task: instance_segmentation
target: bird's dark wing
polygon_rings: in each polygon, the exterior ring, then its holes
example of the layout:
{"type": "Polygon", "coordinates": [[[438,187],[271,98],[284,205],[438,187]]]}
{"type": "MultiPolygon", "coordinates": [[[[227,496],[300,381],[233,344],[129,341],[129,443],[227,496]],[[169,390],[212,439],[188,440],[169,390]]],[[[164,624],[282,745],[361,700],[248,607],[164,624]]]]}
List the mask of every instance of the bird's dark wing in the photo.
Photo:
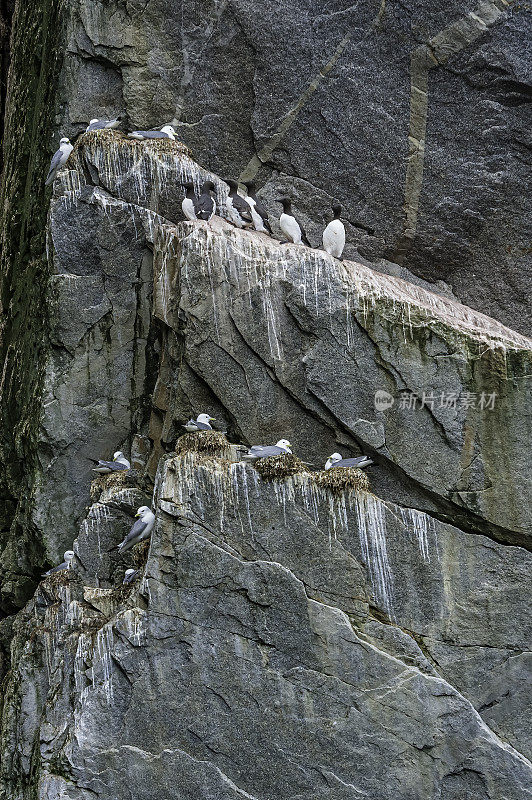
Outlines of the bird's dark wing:
{"type": "Polygon", "coordinates": [[[108,122],[107,120],[101,120],[99,121],[91,124],[87,127],[86,132],[88,132],[96,130],[105,129],[108,122]]]}
{"type": "Polygon", "coordinates": [[[50,575],[59,571],[64,570],[68,568],[68,562],[62,562],[61,564],[51,569],[42,575],[42,577],[46,577],[50,575]]]}
{"type": "Polygon", "coordinates": [[[101,460],[96,462],[99,467],[103,467],[107,468],[112,471],[121,471],[129,469],[126,465],[118,462],[114,462],[104,461],[101,460]]]}
{"type": "Polygon", "coordinates": [[[247,221],[252,222],[252,218],[251,209],[247,201],[238,194],[234,194],[231,198],[233,205],[233,207],[237,210],[241,217],[247,221]]]}
{"type": "Polygon", "coordinates": [[[256,211],[262,219],[265,226],[269,233],[273,233],[269,223],[268,214],[266,208],[258,198],[256,198],[255,205],[255,209],[256,211]]]}
{"type": "Polygon", "coordinates": [[[304,244],[310,247],[311,247],[311,245],[309,241],[305,230],[300,220],[296,219],[301,231],[301,237],[304,244]]]}
{"type": "Polygon", "coordinates": [[[165,132],[159,131],[136,131],[132,132],[140,135],[147,139],[170,138],[165,132]]]}
{"type": "Polygon", "coordinates": [[[207,220],[212,216],[214,209],[214,202],[209,192],[206,192],[201,194],[198,198],[194,197],[194,208],[198,219],[207,220]]]}
{"type": "Polygon", "coordinates": [[[50,183],[53,176],[58,167],[59,167],[62,155],[62,151],[60,149],[56,151],[51,160],[49,171],[45,183],[47,185],[50,183]]]}
{"type": "Polygon", "coordinates": [[[286,452],[280,448],[276,446],[254,446],[250,448],[249,453],[250,455],[262,458],[279,455],[286,452]]]}
{"type": "Polygon", "coordinates": [[[364,456],[360,457],[346,459],[342,459],[331,466],[335,467],[355,468],[364,463],[367,467],[371,463],[373,463],[369,457],[364,456]]]}
{"type": "Polygon", "coordinates": [[[195,421],[194,425],[195,424],[199,430],[212,430],[211,426],[205,423],[201,422],[195,421]]]}
{"type": "Polygon", "coordinates": [[[144,522],[140,519],[137,519],[134,524],[125,538],[119,547],[122,548],[130,542],[139,538],[147,526],[148,523],[144,522]]]}

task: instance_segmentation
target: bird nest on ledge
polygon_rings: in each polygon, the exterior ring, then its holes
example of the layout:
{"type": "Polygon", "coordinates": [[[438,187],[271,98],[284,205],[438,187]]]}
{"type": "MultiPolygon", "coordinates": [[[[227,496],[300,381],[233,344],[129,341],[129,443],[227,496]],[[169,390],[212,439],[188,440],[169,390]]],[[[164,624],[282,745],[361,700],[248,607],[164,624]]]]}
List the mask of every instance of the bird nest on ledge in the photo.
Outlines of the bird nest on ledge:
{"type": "Polygon", "coordinates": [[[185,455],[188,453],[198,453],[206,457],[213,457],[229,459],[231,456],[231,449],[225,435],[221,432],[212,430],[207,430],[184,434],[177,440],[175,451],[177,455],[185,455]]]}
{"type": "Polygon", "coordinates": [[[335,468],[333,467],[328,470],[324,470],[314,473],[312,477],[318,487],[337,493],[354,490],[359,491],[369,491],[369,480],[367,476],[361,469],[355,468],[335,468]]]}
{"type": "Polygon", "coordinates": [[[92,480],[90,490],[90,498],[93,503],[98,501],[103,491],[112,488],[136,488],[138,484],[138,475],[132,474],[131,470],[125,470],[117,472],[113,472],[106,474],[100,474],[92,480]]]}
{"type": "Polygon", "coordinates": [[[272,481],[289,477],[298,474],[309,472],[308,468],[298,457],[291,454],[280,455],[259,459],[253,465],[263,479],[272,481]]]}

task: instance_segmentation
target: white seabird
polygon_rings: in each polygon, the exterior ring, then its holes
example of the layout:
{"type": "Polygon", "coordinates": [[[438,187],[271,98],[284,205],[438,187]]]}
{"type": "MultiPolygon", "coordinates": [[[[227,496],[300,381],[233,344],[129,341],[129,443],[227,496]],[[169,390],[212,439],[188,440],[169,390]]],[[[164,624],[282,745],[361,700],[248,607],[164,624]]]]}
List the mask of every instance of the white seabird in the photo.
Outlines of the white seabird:
{"type": "Polygon", "coordinates": [[[113,461],[106,461],[91,459],[97,466],[93,468],[93,471],[103,474],[128,470],[132,467],[129,461],[124,455],[122,451],[116,451],[113,457],[113,461]]]}
{"type": "Polygon", "coordinates": [[[59,170],[67,161],[73,149],[73,146],[68,138],[64,137],[60,141],[59,149],[55,153],[51,160],[49,171],[45,181],[45,185],[51,184],[55,179],[59,170]]]}
{"type": "Polygon", "coordinates": [[[149,130],[151,131],[139,130],[128,133],[128,137],[139,140],[152,139],[168,138],[175,141],[175,129],[170,125],[165,125],[159,130],[149,130]]]}
{"type": "Polygon", "coordinates": [[[229,221],[237,227],[241,228],[250,227],[253,223],[252,211],[249,204],[242,196],[238,194],[238,182],[231,180],[225,181],[229,188],[229,193],[226,201],[226,205],[229,221]]]}
{"type": "Polygon", "coordinates": [[[123,541],[118,546],[119,553],[125,552],[135,545],[149,536],[153,528],[155,521],[155,516],[151,510],[146,506],[142,506],[138,510],[136,514],[138,518],[123,541]]]}
{"type": "Polygon", "coordinates": [[[205,413],[200,413],[196,420],[191,419],[183,426],[188,433],[206,430],[212,430],[211,422],[215,421],[215,418],[212,417],[205,413]]]}
{"type": "Polygon", "coordinates": [[[119,118],[111,120],[93,118],[95,119],[90,120],[85,132],[107,129],[114,129],[118,127],[120,123],[120,119],[119,118]]]}
{"type": "Polygon", "coordinates": [[[333,220],[324,229],[322,237],[324,250],[328,253],[336,258],[340,259],[345,245],[345,229],[344,225],[340,219],[340,215],[342,211],[341,205],[337,204],[333,204],[332,209],[334,216],[333,220]]]}
{"type": "Polygon", "coordinates": [[[42,574],[42,577],[47,577],[56,572],[69,569],[71,562],[75,555],[74,551],[68,550],[64,552],[64,562],[42,574]]]}
{"type": "Polygon", "coordinates": [[[211,193],[215,191],[214,183],[210,181],[205,181],[202,187],[199,197],[196,196],[193,182],[189,181],[183,185],[186,191],[185,197],[182,202],[182,210],[184,215],[189,221],[204,220],[209,221],[216,211],[216,203],[211,193]]]}
{"type": "Polygon", "coordinates": [[[136,575],[138,571],[134,569],[130,568],[125,571],[123,582],[123,585],[131,583],[135,578],[136,575]]]}
{"type": "Polygon", "coordinates": [[[328,470],[332,468],[357,468],[362,469],[374,463],[372,459],[366,456],[343,459],[340,453],[336,452],[330,456],[325,465],[325,470],[328,470]]]}
{"type": "Polygon", "coordinates": [[[247,201],[250,207],[254,227],[256,231],[272,234],[272,230],[269,223],[268,214],[265,207],[256,195],[256,188],[253,181],[247,181],[243,183],[247,190],[247,201]]]}
{"type": "Polygon", "coordinates": [[[282,439],[277,442],[275,446],[252,446],[247,452],[242,454],[242,460],[253,462],[259,459],[274,456],[286,454],[291,454],[291,444],[286,439],[282,439]]]}
{"type": "Polygon", "coordinates": [[[302,225],[292,213],[290,198],[281,198],[276,201],[283,205],[283,212],[280,217],[279,223],[282,231],[288,240],[296,244],[304,244],[310,247],[311,246],[305,231],[302,225]]]}

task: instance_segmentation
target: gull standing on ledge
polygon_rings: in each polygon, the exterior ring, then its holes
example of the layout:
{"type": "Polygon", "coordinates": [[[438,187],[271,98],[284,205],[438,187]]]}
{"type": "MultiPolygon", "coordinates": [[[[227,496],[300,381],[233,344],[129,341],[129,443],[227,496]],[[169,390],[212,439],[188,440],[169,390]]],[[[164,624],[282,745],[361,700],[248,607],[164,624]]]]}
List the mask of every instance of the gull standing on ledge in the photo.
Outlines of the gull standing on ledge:
{"type": "Polygon", "coordinates": [[[64,552],[64,562],[42,574],[42,577],[47,577],[56,572],[69,569],[71,562],[75,555],[73,551],[69,550],[64,552]]]}
{"type": "Polygon", "coordinates": [[[256,195],[256,187],[254,181],[247,181],[243,183],[247,190],[247,202],[250,208],[254,227],[256,231],[272,234],[271,226],[269,225],[268,214],[265,207],[256,195]]]}
{"type": "Polygon", "coordinates": [[[85,132],[89,132],[97,130],[110,129],[114,129],[118,127],[120,123],[120,118],[115,119],[111,120],[101,119],[101,120],[95,118],[90,121],[85,132]]]}
{"type": "Polygon", "coordinates": [[[153,528],[155,520],[155,515],[147,506],[143,506],[138,509],[136,516],[139,518],[134,524],[127,535],[117,548],[119,553],[125,552],[135,545],[149,536],[153,528]]]}
{"type": "Polygon", "coordinates": [[[102,474],[107,474],[113,472],[125,471],[130,469],[131,467],[129,460],[125,457],[122,451],[114,452],[113,461],[105,461],[92,459],[88,459],[97,465],[91,470],[102,474]]]}
{"type": "Polygon", "coordinates": [[[333,204],[332,209],[334,216],[333,220],[324,229],[322,237],[324,250],[328,253],[336,258],[341,259],[342,253],[345,246],[345,229],[344,225],[340,219],[340,215],[342,211],[342,206],[338,204],[333,204]]]}
{"type": "Polygon", "coordinates": [[[55,153],[51,160],[49,171],[44,185],[52,184],[55,179],[59,170],[67,161],[73,149],[73,146],[68,138],[64,137],[60,141],[59,149],[55,153]]]}
{"type": "Polygon", "coordinates": [[[357,468],[362,469],[374,463],[372,459],[366,456],[343,459],[341,454],[336,452],[330,456],[325,465],[325,470],[328,470],[332,468],[357,468]]]}
{"type": "Polygon", "coordinates": [[[140,130],[134,131],[128,134],[128,137],[138,140],[153,139],[168,138],[175,141],[175,131],[173,127],[169,125],[165,125],[159,131],[150,131],[140,130]]]}
{"type": "Polygon", "coordinates": [[[210,422],[215,421],[215,418],[210,417],[207,413],[202,413],[198,415],[196,420],[191,419],[183,426],[187,432],[191,433],[194,432],[208,430],[212,430],[212,425],[211,427],[210,422]]]}
{"type": "Polygon", "coordinates": [[[304,244],[310,247],[311,246],[305,231],[302,225],[292,213],[290,198],[281,198],[276,201],[283,205],[283,213],[281,214],[279,222],[281,230],[288,240],[295,244],[304,244]]]}
{"type": "Polygon", "coordinates": [[[242,460],[253,462],[259,459],[278,455],[291,454],[291,444],[286,439],[282,439],[277,442],[275,446],[252,446],[247,452],[242,455],[242,460]]]}

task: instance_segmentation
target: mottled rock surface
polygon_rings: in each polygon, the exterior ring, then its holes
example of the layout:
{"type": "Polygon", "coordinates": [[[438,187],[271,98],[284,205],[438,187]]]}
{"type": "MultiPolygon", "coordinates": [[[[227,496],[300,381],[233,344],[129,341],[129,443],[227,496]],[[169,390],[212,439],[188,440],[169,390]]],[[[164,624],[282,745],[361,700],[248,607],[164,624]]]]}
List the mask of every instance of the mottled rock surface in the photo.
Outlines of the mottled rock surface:
{"type": "MultiPolygon", "coordinates": [[[[22,800],[31,784],[37,798],[129,797],[132,786],[135,797],[294,799],[379,797],[385,799],[474,798],[521,800],[530,778],[527,696],[521,693],[530,635],[525,586],[531,556],[520,548],[499,545],[365,493],[335,496],[316,488],[309,476],[296,476],[279,483],[263,482],[251,466],[188,456],[163,459],[157,482],[157,522],[145,563],[131,589],[89,588],[96,576],[87,561],[87,539],[106,548],[121,537],[118,525],[111,535],[107,515],[93,511],[76,547],[78,578],[70,571],[61,579],[47,579],[14,624],[12,671],[6,684],[3,720],[3,799],[22,800]]],[[[96,567],[101,586],[114,568],[106,561],[96,567]]],[[[102,505],[125,502],[119,490],[106,494],[102,505]]]]}

